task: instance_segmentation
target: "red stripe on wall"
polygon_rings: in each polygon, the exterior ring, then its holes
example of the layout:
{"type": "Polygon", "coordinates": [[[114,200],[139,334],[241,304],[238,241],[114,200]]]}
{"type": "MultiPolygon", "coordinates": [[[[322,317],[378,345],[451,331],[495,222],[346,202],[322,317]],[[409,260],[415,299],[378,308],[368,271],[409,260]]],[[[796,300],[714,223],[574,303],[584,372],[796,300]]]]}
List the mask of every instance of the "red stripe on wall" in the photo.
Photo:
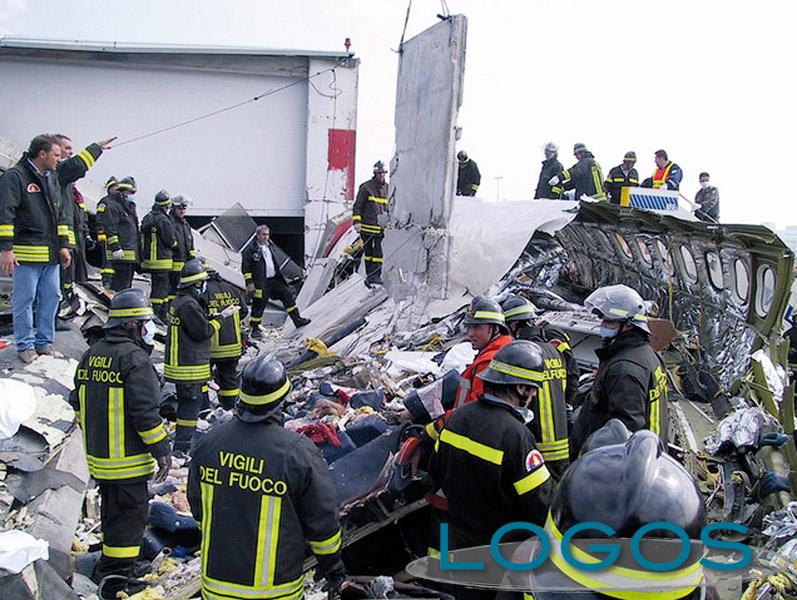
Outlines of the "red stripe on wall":
{"type": "Polygon", "coordinates": [[[356,145],[356,130],[328,129],[328,171],[336,170],[345,171],[347,175],[346,188],[344,192],[345,199],[350,200],[354,200],[354,172],[356,145]]]}

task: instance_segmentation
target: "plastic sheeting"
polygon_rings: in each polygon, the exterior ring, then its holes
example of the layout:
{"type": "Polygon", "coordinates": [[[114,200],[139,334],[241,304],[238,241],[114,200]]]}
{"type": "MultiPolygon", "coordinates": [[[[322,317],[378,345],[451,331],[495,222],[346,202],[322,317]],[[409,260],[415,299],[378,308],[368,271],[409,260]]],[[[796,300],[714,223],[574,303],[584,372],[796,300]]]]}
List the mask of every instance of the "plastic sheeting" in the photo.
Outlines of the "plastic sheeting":
{"type": "Polygon", "coordinates": [[[715,455],[725,450],[758,448],[759,439],[762,432],[779,431],[779,424],[773,417],[757,406],[739,410],[726,417],[718,424],[716,433],[706,438],[705,447],[708,452],[715,455]]]}
{"type": "Polygon", "coordinates": [[[27,565],[39,559],[47,560],[49,556],[49,545],[47,541],[38,539],[25,532],[17,530],[12,530],[0,533],[0,567],[14,574],[20,573],[27,565]]]}
{"type": "Polygon", "coordinates": [[[16,434],[21,424],[33,416],[36,409],[36,396],[33,388],[28,384],[10,379],[0,379],[0,439],[8,439],[16,434]]]}

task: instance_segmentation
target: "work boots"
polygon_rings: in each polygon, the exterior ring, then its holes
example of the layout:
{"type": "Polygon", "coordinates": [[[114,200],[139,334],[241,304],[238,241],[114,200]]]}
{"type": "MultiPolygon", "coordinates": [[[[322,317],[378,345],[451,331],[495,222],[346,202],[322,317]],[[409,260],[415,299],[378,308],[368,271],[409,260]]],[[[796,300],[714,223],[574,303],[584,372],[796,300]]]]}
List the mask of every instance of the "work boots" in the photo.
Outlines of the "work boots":
{"type": "Polygon", "coordinates": [[[253,339],[258,339],[262,338],[262,334],[260,330],[259,325],[252,325],[250,330],[249,337],[253,339]]]}
{"type": "Polygon", "coordinates": [[[297,329],[305,326],[311,323],[311,319],[304,318],[299,314],[298,309],[289,313],[289,314],[294,324],[297,329]]]}

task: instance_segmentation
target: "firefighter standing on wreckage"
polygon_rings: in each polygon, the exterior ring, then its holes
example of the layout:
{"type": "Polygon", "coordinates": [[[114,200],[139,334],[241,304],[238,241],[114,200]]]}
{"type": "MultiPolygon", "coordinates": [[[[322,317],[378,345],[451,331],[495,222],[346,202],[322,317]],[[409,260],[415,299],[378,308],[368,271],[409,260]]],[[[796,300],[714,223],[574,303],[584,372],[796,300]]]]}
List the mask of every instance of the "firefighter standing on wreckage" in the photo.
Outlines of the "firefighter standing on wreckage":
{"type": "Polygon", "coordinates": [[[150,273],[151,287],[150,299],[158,318],[165,323],[167,319],[167,309],[170,292],[169,278],[173,265],[173,250],[177,242],[175,237],[173,224],[168,214],[168,210],[171,204],[171,198],[166,190],[162,190],[156,194],[151,211],[145,216],[141,223],[141,235],[142,271],[150,273]]]}
{"type": "Polygon", "coordinates": [[[190,200],[188,196],[179,194],[172,197],[171,202],[172,207],[169,216],[173,226],[175,241],[172,254],[172,267],[169,276],[169,302],[175,298],[179,284],[182,270],[187,261],[197,256],[194,247],[192,230],[189,224],[185,219],[185,214],[190,200]]]}
{"type": "Polygon", "coordinates": [[[111,289],[118,291],[131,287],[134,272],[137,268],[140,255],[139,246],[139,224],[135,203],[133,199],[137,189],[136,183],[133,177],[124,177],[118,184],[114,193],[110,194],[104,212],[97,214],[106,237],[106,258],[111,264],[114,270],[111,281],[111,289]]]}
{"type": "Polygon", "coordinates": [[[121,576],[108,581],[101,589],[101,598],[116,598],[116,591],[125,590],[132,594],[145,586],[135,588],[126,579],[132,576],[147,520],[149,495],[146,483],[158,467],[157,481],[165,480],[171,464],[169,442],[159,413],[160,387],[158,377],[149,358],[155,331],[152,321],[153,311],[142,290],[132,288],[121,291],[112,299],[104,337],[89,348],[80,360],[74,379],[75,388],[68,397],[83,432],[86,456],[91,476],[99,483],[103,540],[101,557],[94,574],[97,583],[110,574],[121,576]]]}
{"type": "Polygon", "coordinates": [[[100,248],[100,268],[102,287],[107,290],[111,289],[111,283],[114,271],[112,264],[107,255],[107,237],[103,225],[103,214],[106,210],[111,197],[116,192],[118,185],[118,181],[115,176],[111,176],[105,184],[106,195],[101,198],[97,203],[95,227],[97,240],[100,248]]]}
{"type": "Polygon", "coordinates": [[[614,285],[598,289],[585,299],[584,305],[602,319],[601,332],[604,342],[596,351],[599,361],[599,367],[590,397],[582,405],[571,433],[571,456],[577,456],[586,438],[612,418],[620,419],[631,432],[647,428],[657,434],[667,444],[667,404],[669,391],[668,376],[662,359],[650,344],[651,333],[646,312],[646,303],[636,291],[625,285],[614,285]]]}
{"type": "Polygon", "coordinates": [[[281,406],[291,389],[284,366],[271,355],[260,355],[245,366],[242,373],[241,392],[234,419],[211,430],[197,444],[189,469],[187,495],[193,515],[201,523],[202,539],[201,552],[202,558],[201,583],[203,597],[217,599],[236,598],[282,600],[300,599],[304,594],[303,562],[307,543],[318,561],[319,569],[325,576],[330,599],[338,596],[346,575],[341,556],[342,539],[338,516],[337,495],[326,463],[317,447],[306,437],[284,428],[281,406]]]}
{"type": "Polygon", "coordinates": [[[211,378],[210,357],[210,339],[221,329],[223,320],[233,315],[239,309],[233,305],[227,307],[209,319],[203,293],[208,274],[203,264],[197,257],[188,261],[182,271],[176,298],[171,302],[168,312],[168,326],[164,362],[164,378],[176,384],[177,398],[177,423],[174,444],[175,452],[187,453],[190,449],[198,415],[204,396],[204,387],[211,378]]]}
{"type": "Polygon", "coordinates": [[[388,222],[389,201],[388,196],[388,185],[385,179],[387,171],[382,161],[377,161],[374,165],[372,178],[360,185],[353,207],[353,224],[363,241],[363,259],[365,263],[366,277],[365,284],[370,285],[382,285],[382,277],[383,257],[382,244],[385,228],[388,222]]]}

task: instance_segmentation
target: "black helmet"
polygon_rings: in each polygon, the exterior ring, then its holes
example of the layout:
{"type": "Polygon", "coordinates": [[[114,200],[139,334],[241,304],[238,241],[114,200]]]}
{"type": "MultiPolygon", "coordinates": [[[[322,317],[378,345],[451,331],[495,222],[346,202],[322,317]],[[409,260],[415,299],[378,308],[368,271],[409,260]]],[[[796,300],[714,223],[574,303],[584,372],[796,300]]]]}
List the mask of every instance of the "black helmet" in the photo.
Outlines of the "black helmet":
{"type": "Polygon", "coordinates": [[[461,162],[466,162],[468,159],[468,154],[463,150],[462,150],[457,153],[457,160],[461,162]]]}
{"type": "Polygon", "coordinates": [[[284,365],[271,354],[265,354],[256,357],[244,367],[241,376],[241,388],[237,408],[237,415],[244,421],[256,422],[269,416],[281,403],[291,390],[291,383],[287,376],[284,365]]]}
{"type": "Polygon", "coordinates": [[[617,285],[603,287],[596,290],[586,298],[584,304],[586,308],[604,320],[622,322],[629,322],[650,335],[651,331],[648,326],[647,305],[638,292],[627,286],[619,284],[617,285]]]}
{"type": "Polygon", "coordinates": [[[584,153],[588,151],[586,146],[582,143],[575,143],[574,146],[573,151],[574,155],[578,155],[580,153],[584,153]]]}
{"type": "MultiPolygon", "coordinates": [[[[551,567],[535,572],[536,589],[579,588],[600,592],[607,589],[624,590],[621,597],[609,591],[603,591],[604,596],[630,598],[634,592],[653,592],[656,585],[666,586],[669,598],[688,598],[701,584],[703,575],[699,562],[703,554],[700,538],[705,521],[705,510],[702,496],[694,480],[684,467],[668,455],[658,436],[650,431],[641,429],[623,442],[613,444],[614,433],[606,437],[608,445],[595,447],[572,464],[559,484],[552,503],[545,528],[551,543],[551,567]],[[585,522],[596,522],[612,527],[622,557],[630,555],[630,540],[640,527],[656,522],[665,522],[680,527],[693,542],[689,556],[683,566],[676,570],[656,574],[656,579],[651,579],[649,572],[641,571],[634,560],[622,568],[586,572],[574,569],[563,557],[561,549],[562,534],[574,526],[585,522]]],[[[663,540],[657,548],[651,547],[645,554],[659,550],[663,555],[678,554],[682,544],[674,532],[657,529],[654,537],[663,540]]],[[[596,531],[589,529],[574,535],[571,550],[584,553],[590,548],[587,539],[596,537],[596,531]]]]}
{"type": "Polygon", "coordinates": [[[115,176],[111,176],[106,182],[104,187],[107,190],[111,189],[110,188],[118,186],[119,182],[115,176]]]}
{"type": "Polygon", "coordinates": [[[634,163],[635,163],[637,159],[636,155],[634,151],[629,151],[625,153],[623,160],[624,162],[627,161],[634,163]]]}
{"type": "Polygon", "coordinates": [[[464,322],[465,325],[492,324],[497,325],[507,332],[504,315],[500,305],[494,300],[485,296],[475,296],[471,303],[464,322]]]}
{"type": "Polygon", "coordinates": [[[208,279],[208,274],[201,260],[197,258],[191,258],[184,266],[181,272],[178,288],[183,289],[194,286],[194,284],[208,279]]]}
{"type": "Polygon", "coordinates": [[[190,198],[186,195],[178,194],[171,198],[171,203],[174,208],[186,208],[190,202],[190,198]]]}
{"type": "Polygon", "coordinates": [[[108,329],[122,325],[130,321],[147,321],[152,319],[153,315],[153,310],[149,300],[143,290],[136,288],[127,288],[116,293],[110,302],[109,318],[103,328],[108,329]]]}
{"type": "Polygon", "coordinates": [[[374,164],[373,171],[374,174],[381,173],[387,173],[387,169],[385,167],[384,163],[380,160],[374,164]]]}
{"type": "Polygon", "coordinates": [[[499,350],[489,364],[488,368],[478,373],[477,377],[488,382],[505,385],[531,385],[535,387],[540,387],[540,383],[544,380],[544,361],[541,349],[536,343],[524,340],[519,340],[506,345],[499,350]]]}
{"type": "Polygon", "coordinates": [[[158,206],[166,207],[170,205],[171,199],[169,193],[165,190],[161,190],[155,195],[155,199],[154,204],[158,206]]]}
{"type": "Polygon", "coordinates": [[[134,177],[128,176],[120,180],[117,189],[120,191],[126,191],[131,194],[135,194],[137,190],[136,183],[134,177]]]}
{"type": "Polygon", "coordinates": [[[506,322],[530,320],[536,316],[536,308],[531,302],[520,296],[512,293],[501,302],[501,306],[506,322]]]}

